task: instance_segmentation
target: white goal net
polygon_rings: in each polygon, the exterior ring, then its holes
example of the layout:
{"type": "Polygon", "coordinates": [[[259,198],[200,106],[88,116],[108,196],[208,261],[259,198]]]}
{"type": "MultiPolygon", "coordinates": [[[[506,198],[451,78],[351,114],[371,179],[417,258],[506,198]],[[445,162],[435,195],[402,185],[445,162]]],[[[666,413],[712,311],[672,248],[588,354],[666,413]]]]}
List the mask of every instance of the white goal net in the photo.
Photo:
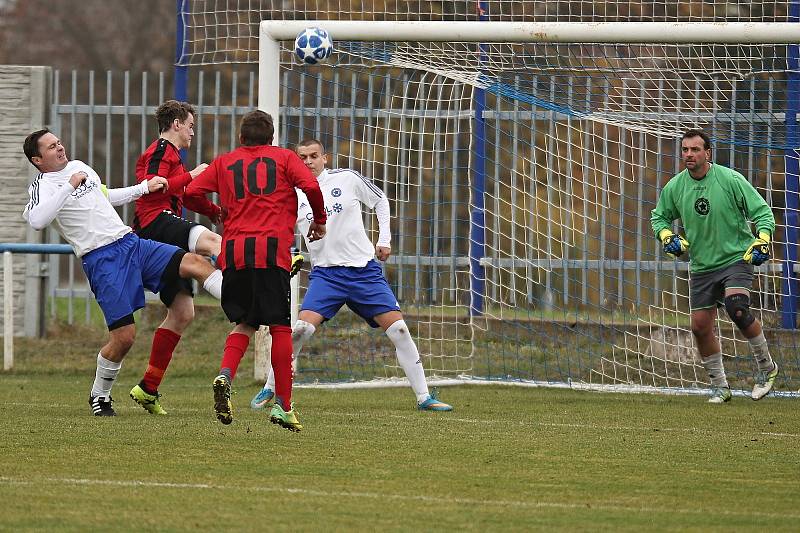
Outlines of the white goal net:
{"type": "MultiPolygon", "coordinates": [[[[368,19],[351,28],[343,21],[282,22],[274,52],[261,53],[260,105],[279,117],[282,144],[289,145],[309,136],[323,140],[335,166],[355,168],[385,190],[391,199],[394,253],[385,270],[416,337],[430,377],[659,391],[699,391],[708,387],[708,378],[698,362],[689,326],[687,262],[666,259],[650,231],[649,217],[661,188],[680,168],[679,137],[687,128],[702,127],[714,138],[713,160],[741,171],[772,206],[778,226],[772,248],[773,260],[758,269],[752,296],[754,311],[766,326],[772,353],[784,371],[778,389],[798,389],[797,284],[797,130],[798,84],[797,39],[789,3],[725,3],[725,10],[693,2],[652,3],[605,2],[602,12],[596,2],[486,2],[488,22],[467,8],[476,2],[417,2],[420,12],[374,12],[362,1],[362,14],[332,1],[328,9],[297,11],[294,18],[368,19]],[[312,67],[301,65],[292,55],[292,36],[307,24],[323,26],[334,38],[336,51],[327,63],[312,67]],[[537,27],[527,40],[517,34],[535,15],[537,21],[602,22],[608,26],[537,27]],[[423,19],[449,21],[446,30],[427,23],[394,37],[384,21],[417,21],[423,19]],[[508,23],[492,39],[472,27],[451,39],[459,20],[488,28],[497,21],[508,23]],[[642,30],[623,22],[644,19],[677,24],[642,30]],[[772,27],[686,24],[724,21],[771,23],[772,27]]],[[[299,382],[365,382],[402,376],[390,343],[344,311],[303,348],[299,382]]],[[[205,32],[239,32],[239,41],[216,49],[212,39],[190,35],[190,63],[254,61],[252,16],[280,18],[268,1],[251,10],[214,13],[226,24],[206,23],[205,32]]],[[[722,311],[718,321],[729,379],[735,388],[751,388],[754,365],[747,344],[722,311]]],[[[188,19],[202,21],[218,3],[200,2],[188,19]]]]}

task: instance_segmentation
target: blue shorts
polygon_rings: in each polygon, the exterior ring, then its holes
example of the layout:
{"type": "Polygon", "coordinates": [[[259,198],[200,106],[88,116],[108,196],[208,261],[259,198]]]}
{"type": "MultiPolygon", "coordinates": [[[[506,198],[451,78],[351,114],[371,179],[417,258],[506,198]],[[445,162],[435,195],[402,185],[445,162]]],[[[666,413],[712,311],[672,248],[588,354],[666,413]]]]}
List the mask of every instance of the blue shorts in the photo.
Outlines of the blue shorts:
{"type": "Polygon", "coordinates": [[[373,259],[364,267],[314,267],[310,274],[308,287],[300,309],[313,311],[321,315],[327,320],[332,319],[344,303],[374,328],[379,326],[373,319],[376,315],[391,311],[400,311],[399,305],[388,283],[378,262],[373,259]]]}
{"type": "MultiPolygon", "coordinates": [[[[91,251],[82,257],[82,266],[97,301],[104,314],[109,329],[121,321],[132,323],[132,313],[145,305],[144,288],[156,294],[161,290],[163,282],[162,276],[176,253],[183,255],[183,251],[172,245],[141,239],[132,232],[116,241],[91,251]]],[[[127,325],[121,322],[118,326],[127,325]]]]}

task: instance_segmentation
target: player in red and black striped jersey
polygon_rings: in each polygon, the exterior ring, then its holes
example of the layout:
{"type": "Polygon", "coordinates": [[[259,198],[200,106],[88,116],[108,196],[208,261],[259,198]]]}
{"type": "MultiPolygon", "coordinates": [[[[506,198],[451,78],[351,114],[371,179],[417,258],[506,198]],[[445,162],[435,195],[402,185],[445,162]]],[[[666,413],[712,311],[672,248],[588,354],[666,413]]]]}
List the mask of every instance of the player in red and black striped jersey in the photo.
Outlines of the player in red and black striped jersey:
{"type": "Polygon", "coordinates": [[[223,271],[222,307],[229,319],[237,325],[227,337],[219,375],[214,381],[215,410],[218,419],[225,424],[231,423],[230,384],[253,335],[260,325],[269,325],[272,338],[272,363],[276,378],[276,401],[270,416],[272,421],[294,431],[301,429],[291,405],[292,374],[291,367],[292,342],[290,323],[289,295],[290,247],[293,241],[298,206],[295,186],[306,194],[313,212],[313,220],[308,231],[309,241],[324,237],[326,216],[322,194],[316,178],[293,151],[271,145],[274,129],[272,118],[262,111],[253,111],[243,117],[240,129],[240,147],[215,159],[186,189],[187,198],[217,191],[224,215],[223,245],[217,264],[223,271]]]}
{"type": "MultiPolygon", "coordinates": [[[[210,257],[219,255],[221,237],[200,224],[181,218],[184,205],[189,209],[207,216],[215,223],[219,222],[221,209],[205,198],[184,198],[185,186],[209,165],[201,164],[190,172],[185,169],[178,150],[190,147],[194,131],[195,108],[185,102],[168,100],[157,108],[155,115],[160,135],[137,160],[136,176],[139,183],[159,175],[167,180],[167,188],[164,194],[149,195],[138,200],[135,205],[134,231],[143,238],[173,245],[187,251],[210,257]]],[[[132,399],[151,412],[152,398],[158,398],[158,390],[178,342],[194,316],[193,294],[191,280],[178,279],[175,283],[162,289],[159,295],[168,307],[167,317],[155,331],[148,368],[142,380],[131,392],[132,399]]],[[[210,278],[217,288],[221,284],[221,271],[215,270],[210,278]]],[[[214,290],[212,294],[219,298],[220,294],[214,290]]]]}
{"type": "Polygon", "coordinates": [[[214,223],[220,223],[221,209],[204,197],[185,198],[184,193],[187,185],[209,165],[202,163],[191,171],[186,171],[180,156],[180,150],[190,147],[194,131],[195,108],[185,102],[167,100],[155,111],[160,135],[138,159],[136,167],[137,182],[156,176],[167,178],[168,186],[167,194],[155,195],[151,198],[135,202],[134,230],[141,236],[164,242],[165,237],[179,242],[170,242],[186,250],[208,256],[218,255],[219,251],[220,236],[198,224],[185,221],[189,226],[182,229],[174,229],[180,224],[173,219],[182,215],[183,207],[206,216],[214,223]],[[185,237],[181,234],[198,226],[197,236],[185,237]]]}

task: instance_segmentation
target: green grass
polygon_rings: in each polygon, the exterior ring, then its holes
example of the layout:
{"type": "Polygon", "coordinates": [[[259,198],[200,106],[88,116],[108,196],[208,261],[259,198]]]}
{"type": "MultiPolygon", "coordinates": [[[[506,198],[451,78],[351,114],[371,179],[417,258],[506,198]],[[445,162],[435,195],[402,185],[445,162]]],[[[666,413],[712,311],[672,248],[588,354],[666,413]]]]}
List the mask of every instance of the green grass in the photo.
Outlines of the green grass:
{"type": "Polygon", "coordinates": [[[145,368],[151,334],[161,315],[157,310],[139,316],[139,337],[114,389],[118,418],[102,419],[89,416],[87,397],[94,370],[94,355],[106,336],[102,328],[53,323],[48,339],[17,339],[16,370],[0,377],[3,437],[0,441],[0,529],[17,531],[242,530],[509,530],[796,530],[798,522],[800,415],[796,400],[768,398],[757,403],[737,396],[730,404],[711,406],[702,397],[610,394],[501,386],[448,387],[441,396],[457,408],[453,413],[416,412],[409,389],[347,390],[296,389],[295,396],[304,431],[296,435],[269,423],[264,413],[251,411],[247,404],[260,385],[252,380],[252,350],[244,362],[234,386],[235,423],[224,427],[214,419],[210,383],[216,373],[227,324],[215,313],[200,313],[180,346],[161,391],[168,417],[149,416],[126,396],[145,368]]]}

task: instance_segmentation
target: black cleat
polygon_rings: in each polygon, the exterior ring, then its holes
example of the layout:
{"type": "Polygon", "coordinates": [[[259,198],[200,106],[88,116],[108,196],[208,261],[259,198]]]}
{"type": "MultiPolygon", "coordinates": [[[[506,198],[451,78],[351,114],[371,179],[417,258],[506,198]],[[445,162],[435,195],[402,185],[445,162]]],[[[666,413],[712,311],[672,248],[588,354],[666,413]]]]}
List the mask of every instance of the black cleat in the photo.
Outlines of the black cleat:
{"type": "Polygon", "coordinates": [[[89,403],[93,416],[117,416],[112,406],[113,399],[110,396],[107,398],[100,396],[89,396],[89,403]]]}

